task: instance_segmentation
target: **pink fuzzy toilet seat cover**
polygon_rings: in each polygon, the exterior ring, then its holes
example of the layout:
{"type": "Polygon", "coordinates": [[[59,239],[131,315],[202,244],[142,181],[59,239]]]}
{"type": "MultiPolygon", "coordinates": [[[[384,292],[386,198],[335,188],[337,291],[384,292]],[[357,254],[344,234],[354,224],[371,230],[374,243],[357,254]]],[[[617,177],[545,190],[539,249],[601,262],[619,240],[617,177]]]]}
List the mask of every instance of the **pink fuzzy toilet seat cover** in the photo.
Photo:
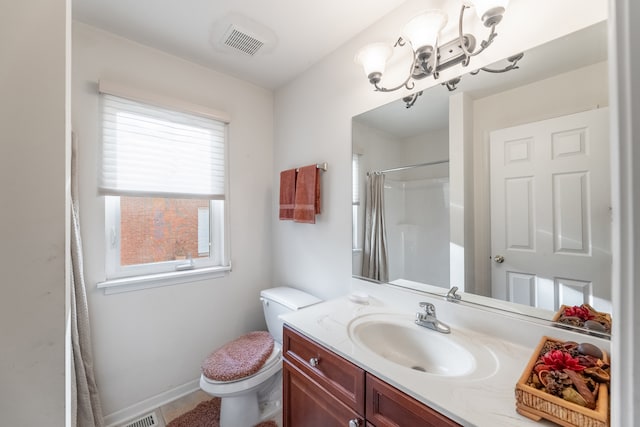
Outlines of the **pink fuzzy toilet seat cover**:
{"type": "Polygon", "coordinates": [[[272,353],[274,346],[274,341],[272,336],[267,331],[255,331],[242,336],[226,344],[208,356],[203,363],[201,368],[204,375],[208,378],[215,381],[231,381],[238,380],[253,375],[259,371],[272,353]]]}

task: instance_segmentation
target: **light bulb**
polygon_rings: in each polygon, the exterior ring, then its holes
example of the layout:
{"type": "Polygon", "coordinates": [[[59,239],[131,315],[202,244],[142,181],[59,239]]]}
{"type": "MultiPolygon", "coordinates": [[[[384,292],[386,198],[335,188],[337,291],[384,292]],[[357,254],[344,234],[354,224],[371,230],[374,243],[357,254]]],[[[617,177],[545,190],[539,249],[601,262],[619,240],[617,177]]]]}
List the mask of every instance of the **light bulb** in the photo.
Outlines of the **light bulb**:
{"type": "Polygon", "coordinates": [[[500,22],[510,0],[464,0],[464,4],[474,8],[478,17],[479,17],[486,27],[490,27],[496,25],[500,22]]]}
{"type": "Polygon", "coordinates": [[[402,37],[410,42],[413,50],[417,52],[430,48],[436,49],[440,31],[443,29],[447,22],[447,16],[444,12],[437,10],[428,10],[416,16],[405,25],[402,32],[402,37]]]}

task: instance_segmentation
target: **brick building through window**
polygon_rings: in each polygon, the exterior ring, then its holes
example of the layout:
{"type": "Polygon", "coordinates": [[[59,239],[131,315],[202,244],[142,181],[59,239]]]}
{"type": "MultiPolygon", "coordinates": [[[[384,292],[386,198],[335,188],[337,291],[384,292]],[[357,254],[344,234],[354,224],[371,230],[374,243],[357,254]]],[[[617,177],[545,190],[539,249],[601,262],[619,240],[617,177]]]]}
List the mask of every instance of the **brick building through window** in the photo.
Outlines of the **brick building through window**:
{"type": "Polygon", "coordinates": [[[120,218],[121,236],[120,261],[122,266],[152,263],[209,256],[209,211],[210,201],[198,199],[182,199],[139,197],[124,197],[120,198],[120,218]]]}

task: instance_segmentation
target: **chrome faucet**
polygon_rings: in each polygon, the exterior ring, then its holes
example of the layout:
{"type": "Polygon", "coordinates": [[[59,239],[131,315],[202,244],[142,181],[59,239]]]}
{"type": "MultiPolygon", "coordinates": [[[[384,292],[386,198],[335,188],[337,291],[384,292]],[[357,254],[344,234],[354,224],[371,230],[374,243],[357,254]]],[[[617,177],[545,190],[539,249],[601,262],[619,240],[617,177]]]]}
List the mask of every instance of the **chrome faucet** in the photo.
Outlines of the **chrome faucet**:
{"type": "Polygon", "coordinates": [[[425,310],[416,312],[416,318],[415,323],[420,326],[429,328],[439,332],[447,334],[451,332],[450,327],[438,320],[436,316],[436,310],[435,306],[431,303],[425,302],[420,302],[419,306],[425,310]]]}

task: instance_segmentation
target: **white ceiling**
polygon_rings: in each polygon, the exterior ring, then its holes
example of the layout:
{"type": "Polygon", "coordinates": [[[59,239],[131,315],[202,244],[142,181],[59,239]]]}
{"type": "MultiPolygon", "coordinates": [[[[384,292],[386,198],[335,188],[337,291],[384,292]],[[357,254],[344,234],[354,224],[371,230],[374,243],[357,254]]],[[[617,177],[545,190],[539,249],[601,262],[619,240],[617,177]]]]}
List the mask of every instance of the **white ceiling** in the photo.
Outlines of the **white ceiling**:
{"type": "Polygon", "coordinates": [[[94,26],[146,45],[254,83],[265,88],[275,89],[291,80],[405,1],[401,0],[372,1],[368,0],[334,0],[312,1],[287,0],[72,0],[73,19],[94,26]],[[243,31],[268,42],[265,47],[252,56],[239,52],[232,52],[223,46],[215,46],[231,22],[242,26],[243,31]]]}

